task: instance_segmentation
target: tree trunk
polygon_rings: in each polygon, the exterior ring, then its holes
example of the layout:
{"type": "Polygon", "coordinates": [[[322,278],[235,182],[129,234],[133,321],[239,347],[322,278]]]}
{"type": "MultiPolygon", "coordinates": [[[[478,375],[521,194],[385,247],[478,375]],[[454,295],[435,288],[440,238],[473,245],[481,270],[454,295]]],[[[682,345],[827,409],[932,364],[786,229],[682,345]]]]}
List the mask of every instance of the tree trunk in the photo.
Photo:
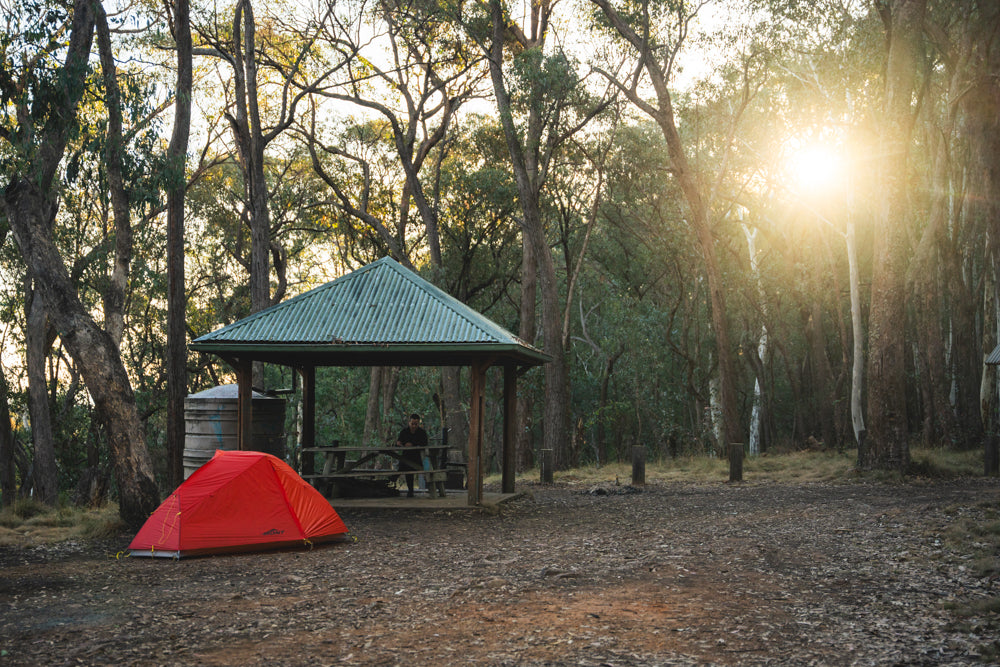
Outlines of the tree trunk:
{"type": "Polygon", "coordinates": [[[462,367],[443,367],[441,372],[443,411],[442,428],[449,429],[449,443],[454,447],[465,447],[468,441],[469,423],[468,409],[464,406],[462,387],[462,367]]]}
{"type": "Polygon", "coordinates": [[[8,399],[9,389],[3,369],[0,365],[0,507],[8,506],[13,503],[16,491],[16,483],[14,453],[14,443],[8,399]]]}
{"type": "Polygon", "coordinates": [[[27,305],[26,332],[26,367],[29,389],[29,409],[34,449],[33,480],[35,494],[42,502],[52,505],[58,502],[58,477],[52,421],[45,367],[51,343],[48,333],[49,328],[44,305],[39,290],[28,290],[24,293],[27,305]]]}
{"type": "Polygon", "coordinates": [[[381,430],[381,412],[379,408],[380,389],[382,384],[383,367],[373,366],[370,370],[370,377],[363,436],[364,440],[363,446],[371,446],[379,441],[381,430]]]}
{"type": "Polygon", "coordinates": [[[95,3],[96,16],[95,23],[105,94],[105,104],[108,114],[106,149],[104,159],[106,169],[114,220],[115,249],[113,269],[108,284],[103,293],[105,328],[117,347],[121,345],[125,327],[124,318],[125,300],[133,248],[133,237],[130,215],[130,200],[122,172],[123,136],[123,123],[120,91],[107,18],[102,3],[95,3]]]}
{"type": "Polygon", "coordinates": [[[552,361],[545,365],[545,398],[543,427],[546,447],[553,449],[556,468],[567,464],[570,454],[569,381],[565,350],[562,346],[562,325],[557,282],[552,254],[545,237],[539,198],[544,178],[541,172],[539,151],[543,129],[542,109],[529,110],[528,135],[522,140],[521,133],[514,123],[511,102],[503,77],[503,54],[506,25],[500,0],[492,0],[490,4],[493,28],[491,51],[488,60],[499,114],[512,164],[522,216],[522,231],[533,251],[541,296],[543,341],[544,351],[552,357],[552,361]]]}
{"type": "Polygon", "coordinates": [[[166,360],[167,392],[166,441],[168,483],[172,489],[183,481],[184,415],[184,402],[187,392],[186,304],[184,254],[184,220],[186,181],[186,155],[190,130],[193,80],[192,41],[190,25],[190,8],[188,0],[174,0],[173,28],[177,54],[177,83],[175,95],[174,127],[168,151],[167,196],[167,251],[168,319],[166,360]]]}
{"type": "Polygon", "coordinates": [[[22,178],[7,186],[4,197],[12,228],[35,286],[63,343],[78,366],[93,400],[97,417],[106,423],[119,496],[120,516],[130,526],[138,528],[159,505],[158,491],[153,479],[141,421],[131,386],[117,347],[112,338],[95,323],[79,299],[51,236],[52,220],[56,205],[35,182],[22,178]]]}
{"type": "Polygon", "coordinates": [[[905,472],[909,463],[909,454],[906,406],[905,341],[902,323],[906,322],[905,297],[905,263],[907,200],[907,164],[912,122],[911,102],[915,81],[926,0],[893,0],[888,7],[889,48],[885,86],[885,106],[881,124],[878,150],[882,196],[876,218],[869,338],[869,384],[868,413],[870,446],[865,449],[862,466],[905,472]]]}
{"type": "Polygon", "coordinates": [[[694,233],[703,259],[710,299],[710,310],[716,357],[718,361],[718,397],[723,423],[723,437],[728,443],[720,443],[720,450],[724,455],[728,450],[728,444],[743,442],[743,432],[738,417],[733,356],[730,344],[725,291],[710,223],[709,210],[698,176],[689,163],[674,117],[673,100],[668,84],[668,68],[664,63],[673,61],[673,57],[665,59],[662,52],[668,52],[670,47],[656,45],[659,49],[655,54],[649,38],[648,25],[636,29],[620,16],[607,0],[592,0],[603,12],[614,28],[636,51],[639,58],[637,66],[646,70],[655,96],[655,105],[639,95],[635,89],[618,82],[619,89],[637,106],[657,123],[665,139],[673,175],[683,193],[688,209],[688,223],[694,233]]]}
{"type": "MultiPolygon", "coordinates": [[[[257,71],[255,44],[255,21],[250,0],[239,0],[235,7],[232,31],[236,102],[236,117],[229,116],[244,178],[251,242],[249,269],[249,282],[252,314],[270,306],[270,225],[267,190],[263,166],[264,142],[258,106],[257,71]]],[[[263,386],[263,363],[254,362],[252,385],[263,386]]]]}
{"type": "MultiPolygon", "coordinates": [[[[1000,55],[993,37],[1000,29],[1000,8],[994,3],[976,2],[966,47],[970,54],[970,70],[961,82],[971,82],[960,99],[965,115],[964,133],[969,149],[968,164],[969,188],[964,215],[981,229],[986,227],[994,272],[1000,270],[1000,55]]],[[[979,345],[974,345],[963,353],[964,358],[962,374],[971,380],[972,366],[982,367],[982,357],[971,358],[979,345]]],[[[965,445],[971,445],[981,438],[980,432],[967,433],[965,445]]],[[[971,408],[971,403],[962,402],[959,418],[971,408]]],[[[976,420],[975,425],[982,428],[982,421],[976,420]]]]}
{"type": "Polygon", "coordinates": [[[822,323],[822,311],[818,301],[814,301],[811,306],[811,311],[808,315],[805,330],[805,334],[810,350],[811,363],[810,364],[814,419],[818,422],[817,427],[825,448],[839,448],[839,443],[835,427],[834,412],[835,396],[832,369],[827,355],[822,323]]]}
{"type": "Polygon", "coordinates": [[[866,438],[863,404],[864,360],[864,336],[860,297],[860,282],[858,265],[855,228],[852,207],[851,196],[849,193],[846,240],[849,268],[849,283],[852,332],[852,357],[850,407],[851,419],[855,445],[860,447],[866,438]]]}
{"type": "MultiPolygon", "coordinates": [[[[537,266],[534,260],[534,253],[531,245],[526,239],[522,239],[521,295],[519,325],[519,337],[530,344],[534,344],[536,335],[537,266]]],[[[534,404],[529,392],[521,392],[517,399],[516,449],[517,453],[517,471],[529,470],[534,464],[534,442],[532,430],[534,404]]]]}

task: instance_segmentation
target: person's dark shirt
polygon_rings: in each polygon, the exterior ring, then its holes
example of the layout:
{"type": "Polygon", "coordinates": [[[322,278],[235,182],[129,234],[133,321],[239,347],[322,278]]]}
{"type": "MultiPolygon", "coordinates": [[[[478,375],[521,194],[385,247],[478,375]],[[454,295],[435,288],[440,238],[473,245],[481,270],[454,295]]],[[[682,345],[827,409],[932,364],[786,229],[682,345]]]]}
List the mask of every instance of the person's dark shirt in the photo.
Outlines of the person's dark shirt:
{"type": "Polygon", "coordinates": [[[397,440],[402,446],[425,447],[428,445],[428,436],[425,430],[419,427],[413,433],[407,426],[398,435],[397,440]]]}

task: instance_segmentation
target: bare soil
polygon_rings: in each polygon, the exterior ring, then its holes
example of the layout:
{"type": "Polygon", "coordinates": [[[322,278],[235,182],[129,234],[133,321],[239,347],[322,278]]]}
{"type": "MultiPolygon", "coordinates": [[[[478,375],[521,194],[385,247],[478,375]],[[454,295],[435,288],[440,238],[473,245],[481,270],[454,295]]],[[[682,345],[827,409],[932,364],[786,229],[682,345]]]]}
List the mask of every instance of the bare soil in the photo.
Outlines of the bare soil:
{"type": "Polygon", "coordinates": [[[339,510],[356,541],[303,550],[172,560],[117,557],[131,536],[104,543],[65,543],[44,547],[0,549],[0,665],[705,665],[958,665],[994,663],[1000,649],[998,608],[981,605],[1000,596],[998,572],[976,566],[978,544],[953,542],[949,525],[966,520],[988,523],[1000,507],[1000,483],[983,480],[916,484],[678,485],[644,487],[528,486],[524,496],[504,505],[499,513],[461,511],[339,510]]]}

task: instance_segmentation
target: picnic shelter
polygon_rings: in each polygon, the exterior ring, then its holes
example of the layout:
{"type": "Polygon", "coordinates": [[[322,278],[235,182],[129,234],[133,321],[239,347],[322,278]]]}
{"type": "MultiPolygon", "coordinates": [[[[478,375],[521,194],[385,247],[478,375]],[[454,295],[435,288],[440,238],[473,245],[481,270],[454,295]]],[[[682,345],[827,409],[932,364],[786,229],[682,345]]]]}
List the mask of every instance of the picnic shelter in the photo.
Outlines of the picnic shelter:
{"type": "Polygon", "coordinates": [[[468,505],[480,505],[483,497],[486,372],[494,366],[503,369],[502,493],[514,493],[516,381],[526,370],[550,361],[550,357],[387,256],[362,268],[194,340],[190,345],[191,350],[217,355],[234,368],[238,380],[237,437],[239,449],[250,449],[252,426],[252,364],[257,361],[291,367],[301,375],[302,425],[300,439],[303,450],[316,448],[315,433],[315,372],[317,367],[426,366],[461,366],[470,368],[469,433],[467,456],[468,505]]]}

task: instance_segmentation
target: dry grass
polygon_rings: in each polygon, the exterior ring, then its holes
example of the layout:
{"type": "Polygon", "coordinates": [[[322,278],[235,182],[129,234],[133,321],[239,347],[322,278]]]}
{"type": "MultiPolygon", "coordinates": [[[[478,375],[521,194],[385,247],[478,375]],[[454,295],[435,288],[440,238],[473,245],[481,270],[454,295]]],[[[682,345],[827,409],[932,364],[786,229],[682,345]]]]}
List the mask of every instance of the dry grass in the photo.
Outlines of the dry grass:
{"type": "MultiPolygon", "coordinates": [[[[856,455],[852,452],[840,454],[833,452],[801,452],[753,457],[744,459],[744,483],[805,483],[847,481],[854,475],[856,455]]],[[[653,484],[726,482],[729,478],[729,464],[727,460],[704,456],[687,456],[674,459],[670,458],[646,462],[646,483],[653,484]]],[[[555,471],[554,482],[572,484],[631,483],[631,463],[616,463],[599,466],[587,466],[565,471],[555,471]]],[[[518,475],[517,480],[537,482],[541,477],[537,468],[518,475]]],[[[487,483],[501,481],[498,474],[487,478],[487,483]]]]}
{"type": "MultiPolygon", "coordinates": [[[[858,472],[856,449],[840,451],[803,451],[744,458],[743,482],[749,484],[776,483],[796,484],[849,482],[864,478],[880,481],[905,481],[898,473],[870,472],[858,472]]],[[[729,463],[725,459],[703,456],[687,456],[674,459],[667,458],[646,463],[646,482],[651,484],[664,483],[710,483],[727,482],[729,478],[729,463]]],[[[911,453],[911,472],[905,480],[911,482],[923,479],[950,479],[982,475],[982,451],[957,452],[940,449],[913,449],[911,453]]],[[[564,471],[556,471],[553,476],[555,482],[572,484],[631,483],[631,462],[615,462],[599,466],[592,465],[564,471]]],[[[517,481],[538,482],[541,472],[536,468],[517,475],[517,481]]],[[[487,483],[500,483],[500,475],[492,475],[485,479],[487,483]]]]}
{"type": "Polygon", "coordinates": [[[111,536],[122,530],[123,526],[116,506],[108,505],[95,510],[70,507],[50,507],[31,499],[17,500],[13,505],[0,511],[0,546],[24,546],[56,543],[71,540],[93,540],[111,536]]]}

